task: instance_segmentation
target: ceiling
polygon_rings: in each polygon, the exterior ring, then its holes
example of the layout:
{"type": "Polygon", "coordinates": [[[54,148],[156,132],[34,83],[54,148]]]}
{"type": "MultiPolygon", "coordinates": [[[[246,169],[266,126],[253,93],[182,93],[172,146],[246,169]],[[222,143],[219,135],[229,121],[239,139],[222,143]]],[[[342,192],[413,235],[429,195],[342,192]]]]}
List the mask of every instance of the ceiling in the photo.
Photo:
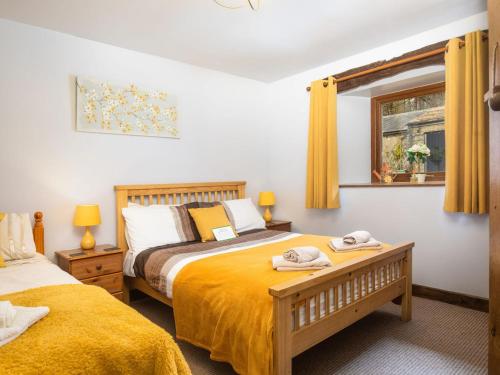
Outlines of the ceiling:
{"type": "MultiPolygon", "coordinates": [[[[231,10],[220,7],[210,0],[0,0],[0,17],[59,31],[85,38],[225,72],[266,82],[270,82],[372,48],[487,10],[485,0],[262,0],[263,4],[259,12],[253,12],[248,8],[231,10]]],[[[238,0],[226,0],[233,3],[238,0]]]]}

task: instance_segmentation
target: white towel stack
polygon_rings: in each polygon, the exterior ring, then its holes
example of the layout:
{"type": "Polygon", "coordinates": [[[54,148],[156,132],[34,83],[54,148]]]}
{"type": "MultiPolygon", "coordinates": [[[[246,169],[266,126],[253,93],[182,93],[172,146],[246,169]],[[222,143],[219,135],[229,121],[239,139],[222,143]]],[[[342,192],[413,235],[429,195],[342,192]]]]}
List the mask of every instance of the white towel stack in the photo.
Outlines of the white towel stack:
{"type": "Polygon", "coordinates": [[[332,266],[332,264],[328,256],[315,247],[305,246],[307,247],[298,247],[287,250],[283,255],[272,257],[273,269],[280,271],[294,271],[317,270],[332,266]]]}
{"type": "Polygon", "coordinates": [[[346,235],[342,238],[335,238],[329,241],[329,245],[334,251],[339,252],[345,252],[357,250],[378,250],[382,249],[382,243],[374,238],[369,232],[365,231],[356,231],[346,235]]]}
{"type": "Polygon", "coordinates": [[[0,326],[0,347],[15,339],[28,329],[31,326],[44,317],[49,313],[49,308],[44,306],[40,307],[28,307],[14,306],[8,301],[2,301],[0,304],[0,321],[4,322],[5,326],[0,326]]]}
{"type": "Polygon", "coordinates": [[[365,243],[369,241],[372,237],[372,236],[369,231],[365,231],[359,230],[361,231],[355,231],[344,236],[343,238],[343,242],[348,245],[353,245],[365,243]]]}
{"type": "Polygon", "coordinates": [[[320,250],[316,247],[310,246],[306,246],[302,247],[298,247],[292,248],[284,252],[283,258],[288,261],[298,263],[303,263],[312,261],[318,258],[320,254],[320,250]]]}

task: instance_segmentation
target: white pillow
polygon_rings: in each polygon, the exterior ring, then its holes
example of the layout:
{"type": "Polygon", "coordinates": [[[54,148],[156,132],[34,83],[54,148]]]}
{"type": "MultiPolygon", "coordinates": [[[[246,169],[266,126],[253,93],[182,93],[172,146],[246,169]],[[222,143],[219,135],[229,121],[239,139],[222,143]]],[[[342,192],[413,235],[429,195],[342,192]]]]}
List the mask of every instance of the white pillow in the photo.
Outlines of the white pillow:
{"type": "Polygon", "coordinates": [[[129,247],[136,255],[141,252],[149,248],[153,247],[181,242],[181,238],[178,233],[172,210],[167,206],[157,206],[148,207],[140,206],[141,207],[134,206],[121,209],[126,222],[126,233],[129,247]]]}
{"type": "Polygon", "coordinates": [[[34,257],[36,254],[36,247],[34,241],[31,223],[29,214],[25,213],[21,214],[11,213],[7,213],[0,222],[0,256],[5,260],[16,260],[30,258],[34,257]]]}
{"type": "Polygon", "coordinates": [[[229,200],[221,202],[225,208],[227,214],[232,224],[238,233],[254,229],[265,229],[266,227],[264,220],[250,198],[244,199],[229,200]]]}

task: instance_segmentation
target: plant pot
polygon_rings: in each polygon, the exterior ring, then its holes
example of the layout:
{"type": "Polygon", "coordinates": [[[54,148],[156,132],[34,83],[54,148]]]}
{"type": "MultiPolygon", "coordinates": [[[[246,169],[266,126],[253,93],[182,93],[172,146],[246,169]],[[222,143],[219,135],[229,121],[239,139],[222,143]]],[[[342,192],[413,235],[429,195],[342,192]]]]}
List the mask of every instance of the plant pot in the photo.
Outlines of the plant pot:
{"type": "Polygon", "coordinates": [[[426,175],[425,173],[417,173],[416,176],[417,179],[417,183],[421,184],[425,183],[426,175]]]}

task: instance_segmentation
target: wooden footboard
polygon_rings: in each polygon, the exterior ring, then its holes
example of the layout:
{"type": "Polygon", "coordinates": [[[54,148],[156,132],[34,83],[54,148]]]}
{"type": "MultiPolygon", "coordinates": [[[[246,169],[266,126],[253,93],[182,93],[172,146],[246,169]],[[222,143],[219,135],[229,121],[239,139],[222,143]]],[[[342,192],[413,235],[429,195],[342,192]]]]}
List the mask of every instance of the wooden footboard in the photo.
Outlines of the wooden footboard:
{"type": "Polygon", "coordinates": [[[291,374],[292,358],[362,318],[393,299],[402,296],[401,313],[402,320],[407,321],[411,319],[412,260],[411,254],[414,243],[404,243],[362,259],[358,258],[327,270],[318,271],[310,275],[271,287],[268,292],[273,296],[274,316],[274,359],[273,366],[275,375],[291,374]]]}

